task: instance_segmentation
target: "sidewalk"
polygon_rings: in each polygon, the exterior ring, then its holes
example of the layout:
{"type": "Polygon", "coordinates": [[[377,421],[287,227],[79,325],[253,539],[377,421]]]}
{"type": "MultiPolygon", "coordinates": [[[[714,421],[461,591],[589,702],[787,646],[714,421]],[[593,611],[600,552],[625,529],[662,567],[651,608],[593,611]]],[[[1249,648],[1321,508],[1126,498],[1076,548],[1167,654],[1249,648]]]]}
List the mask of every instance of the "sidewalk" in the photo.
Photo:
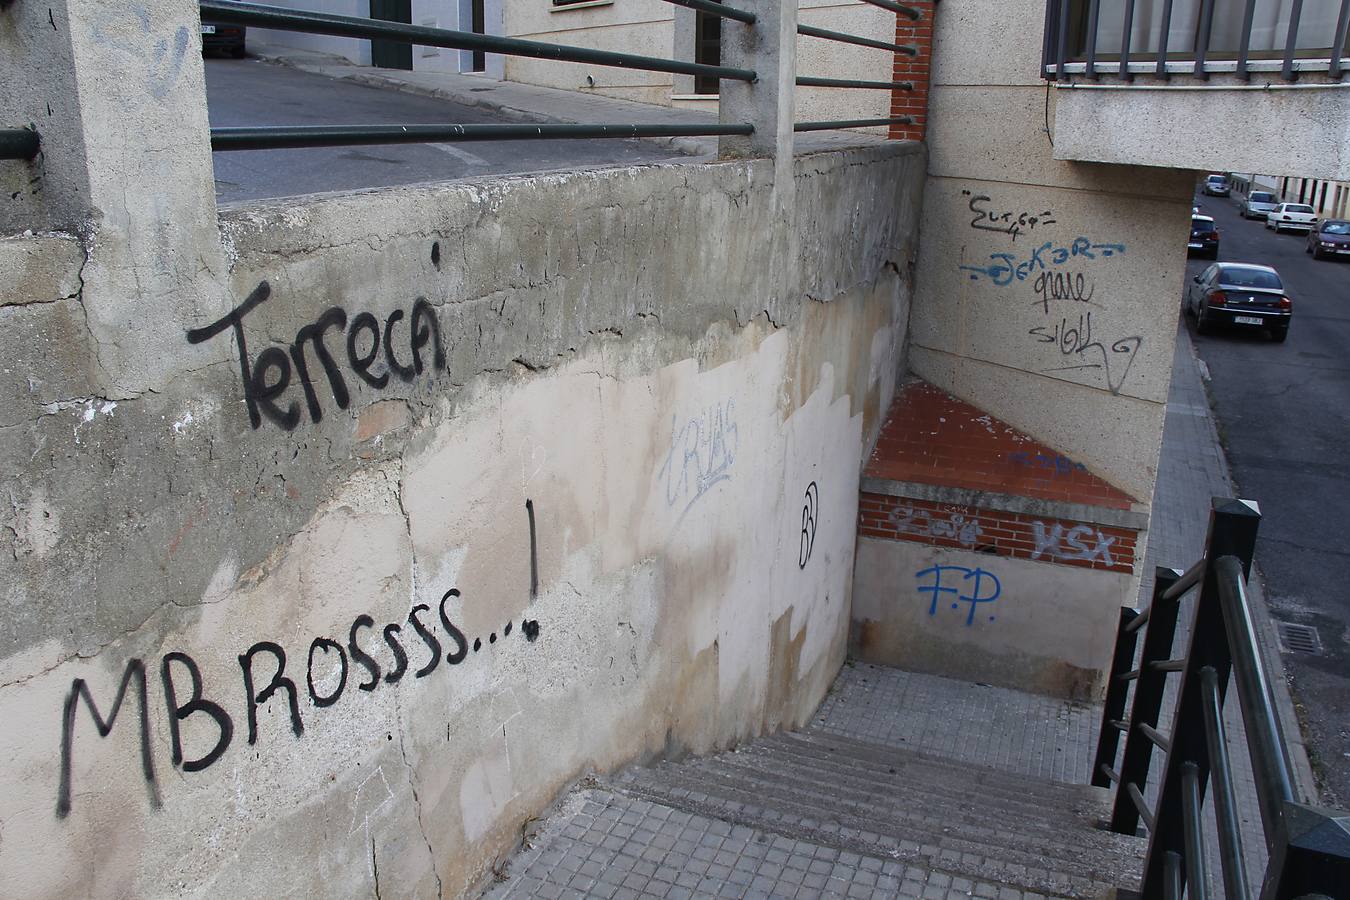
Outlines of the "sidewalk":
{"type": "MultiPolygon", "coordinates": [[[[486,75],[410,71],[356,65],[342,57],[272,44],[249,42],[250,54],[264,61],[359,84],[437,98],[491,112],[505,120],[537,123],[610,124],[631,123],[700,126],[717,122],[717,115],[706,111],[646,104],[601,95],[498,80],[486,75]]],[[[883,136],[856,131],[810,132],[796,136],[797,153],[815,152],[884,142],[883,136]]],[[[643,138],[693,157],[716,158],[717,137],[643,138]]]]}

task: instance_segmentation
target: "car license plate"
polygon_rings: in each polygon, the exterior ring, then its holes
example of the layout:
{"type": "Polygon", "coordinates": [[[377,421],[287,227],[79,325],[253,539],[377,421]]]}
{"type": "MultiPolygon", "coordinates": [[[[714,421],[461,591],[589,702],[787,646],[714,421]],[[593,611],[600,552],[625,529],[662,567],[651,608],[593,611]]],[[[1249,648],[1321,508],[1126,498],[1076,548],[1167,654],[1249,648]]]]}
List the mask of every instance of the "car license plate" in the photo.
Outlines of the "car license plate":
{"type": "Polygon", "coordinates": [[[1341,249],[1337,249],[1335,252],[1342,254],[1350,254],[1350,248],[1345,248],[1341,249]]]}
{"type": "Polygon", "coordinates": [[[1199,249],[1203,248],[1203,244],[1198,242],[1192,242],[1188,244],[1188,249],[1199,249]]]}
{"type": "Polygon", "coordinates": [[[1263,325],[1263,319],[1259,317],[1245,316],[1235,316],[1234,320],[1237,324],[1258,325],[1263,325]]]}
{"type": "Polygon", "coordinates": [[[201,34],[205,35],[210,34],[216,34],[216,26],[214,25],[203,24],[201,27],[201,34]]]}

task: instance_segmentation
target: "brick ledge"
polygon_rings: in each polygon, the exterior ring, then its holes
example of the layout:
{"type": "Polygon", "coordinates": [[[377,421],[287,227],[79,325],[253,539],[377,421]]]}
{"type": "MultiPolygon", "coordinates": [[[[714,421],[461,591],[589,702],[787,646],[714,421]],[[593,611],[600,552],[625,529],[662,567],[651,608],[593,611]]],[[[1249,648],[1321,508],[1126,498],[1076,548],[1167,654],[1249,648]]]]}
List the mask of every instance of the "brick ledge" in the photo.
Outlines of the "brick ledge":
{"type": "Polygon", "coordinates": [[[925,483],[892,480],[866,476],[861,479],[860,490],[869,493],[1042,517],[1075,521],[1140,531],[1146,530],[1149,522],[1149,514],[1141,511],[1125,510],[986,491],[925,483]]]}

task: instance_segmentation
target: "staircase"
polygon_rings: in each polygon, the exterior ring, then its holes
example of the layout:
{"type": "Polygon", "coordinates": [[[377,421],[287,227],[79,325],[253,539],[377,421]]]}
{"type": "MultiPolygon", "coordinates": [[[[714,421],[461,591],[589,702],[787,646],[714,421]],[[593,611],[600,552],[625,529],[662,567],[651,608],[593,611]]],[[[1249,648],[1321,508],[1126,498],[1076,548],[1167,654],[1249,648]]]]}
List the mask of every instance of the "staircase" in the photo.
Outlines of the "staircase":
{"type": "Polygon", "coordinates": [[[1109,814],[1107,791],[1027,773],[1039,766],[1028,754],[1077,751],[1085,708],[1014,691],[868,666],[846,668],[815,721],[802,731],[767,736],[729,752],[634,768],[580,784],[510,863],[504,880],[487,891],[488,897],[1044,897],[1106,898],[1137,887],[1145,841],[1101,830],[1097,824],[1109,814]],[[868,707],[867,700],[889,701],[907,692],[949,704],[929,711],[925,724],[903,736],[892,726],[915,710],[868,707]],[[1012,752],[988,752],[1004,738],[996,733],[970,739],[1009,710],[1043,725],[1014,738],[1012,752]]]}

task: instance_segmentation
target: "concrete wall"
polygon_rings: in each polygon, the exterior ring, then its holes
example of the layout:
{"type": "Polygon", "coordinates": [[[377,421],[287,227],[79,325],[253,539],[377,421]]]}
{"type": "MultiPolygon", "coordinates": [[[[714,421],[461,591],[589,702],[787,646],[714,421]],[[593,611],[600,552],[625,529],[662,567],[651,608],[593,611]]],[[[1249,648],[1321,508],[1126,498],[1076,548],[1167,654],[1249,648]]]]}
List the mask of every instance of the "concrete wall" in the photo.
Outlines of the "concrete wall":
{"type": "Polygon", "coordinates": [[[561,787],[584,772],[671,750],[705,750],[804,719],[822,696],[845,653],[860,462],[902,369],[924,161],[922,146],[897,144],[797,159],[776,182],[774,161],[623,169],[387,190],[213,210],[200,63],[191,51],[157,98],[154,49],[191,16],[192,0],[167,0],[142,32],[134,20],[112,42],[96,40],[115,3],[65,7],[84,116],[87,171],[47,166],[44,185],[90,202],[73,234],[11,235],[0,241],[0,322],[3,469],[0,582],[8,626],[0,633],[0,752],[6,760],[0,883],[23,896],[457,896],[489,873],[561,787]],[[96,80],[124,52],[127,78],[96,80]]]}
{"type": "Polygon", "coordinates": [[[1154,483],[1181,291],[1193,174],[1185,171],[1063,162],[1053,158],[1064,134],[1046,132],[1047,122],[1055,122],[1054,97],[1038,77],[1044,4],[1029,0],[994,5],[968,0],[945,0],[938,9],[929,126],[930,163],[912,331],[911,367],[916,374],[1037,438],[1133,496],[1146,511],[1154,483]],[[998,53],[989,53],[989,34],[1004,36],[998,53]]]}
{"type": "MultiPolygon", "coordinates": [[[[586,47],[693,61],[694,12],[657,0],[623,0],[558,7],[546,3],[508,5],[505,10],[505,34],[586,47]]],[[[505,60],[507,79],[573,90],[590,90],[610,96],[663,105],[689,105],[716,109],[715,102],[691,100],[693,77],[514,57],[505,60]]],[[[797,67],[800,75],[890,81],[893,53],[815,38],[797,38],[797,67]]],[[[895,39],[896,14],[856,0],[805,0],[798,9],[799,23],[891,42],[895,39]]],[[[810,88],[797,88],[797,118],[802,121],[888,117],[889,91],[810,88]]],[[[723,20],[723,32],[747,27],[733,20],[723,20]]]]}
{"type": "Polygon", "coordinates": [[[1213,75],[1203,85],[1188,78],[1163,82],[1141,77],[1132,87],[1112,83],[1054,88],[1055,159],[1170,167],[1205,171],[1288,172],[1311,178],[1349,181],[1350,173],[1350,90],[1345,82],[1329,82],[1325,73],[1307,72],[1292,86],[1267,73],[1249,84],[1229,75],[1213,75]],[[1212,134],[1221,139],[1203,139],[1212,134]]]}

